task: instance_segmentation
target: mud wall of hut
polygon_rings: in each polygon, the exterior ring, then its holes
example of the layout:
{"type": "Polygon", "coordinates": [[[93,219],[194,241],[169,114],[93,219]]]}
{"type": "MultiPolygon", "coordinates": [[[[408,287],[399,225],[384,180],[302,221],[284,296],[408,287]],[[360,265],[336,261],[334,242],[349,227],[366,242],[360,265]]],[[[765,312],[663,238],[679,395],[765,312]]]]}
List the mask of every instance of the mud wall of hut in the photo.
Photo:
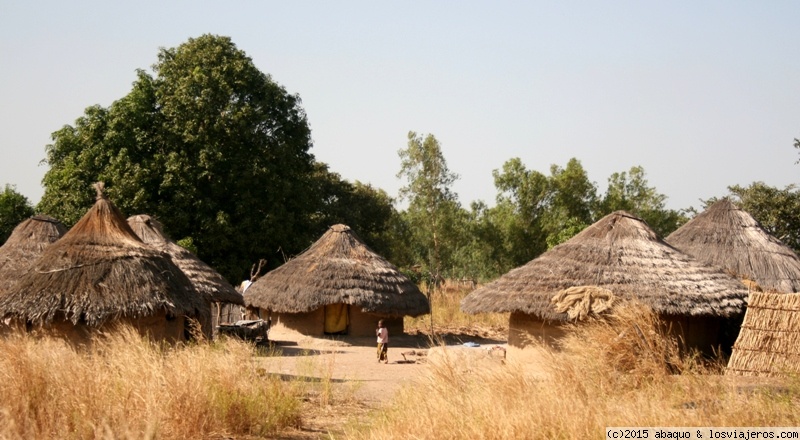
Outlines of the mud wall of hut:
{"type": "Polygon", "coordinates": [[[363,312],[359,307],[351,306],[350,311],[351,320],[350,327],[350,335],[355,336],[375,336],[377,327],[377,322],[382,319],[384,320],[384,326],[388,329],[391,341],[391,335],[398,335],[404,332],[403,317],[388,317],[381,315],[363,312]]]}
{"type": "MultiPolygon", "coordinates": [[[[288,338],[295,338],[301,335],[319,337],[324,336],[324,307],[309,312],[301,313],[277,313],[262,309],[257,314],[253,314],[252,318],[271,319],[271,325],[268,337],[272,340],[279,340],[283,337],[288,338]]],[[[391,317],[363,312],[359,306],[349,306],[349,323],[346,335],[360,337],[365,336],[374,337],[378,319],[383,319],[385,324],[389,331],[390,335],[398,335],[404,333],[403,317],[391,317]]]]}
{"type": "Polygon", "coordinates": [[[147,335],[155,340],[163,340],[171,342],[182,341],[186,340],[185,334],[186,326],[186,318],[182,315],[173,317],[167,316],[166,311],[161,310],[155,314],[147,317],[137,318],[127,318],[119,321],[125,323],[132,325],[143,335],[147,335]]]}
{"type": "MultiPolygon", "coordinates": [[[[664,322],[667,332],[678,339],[683,349],[695,349],[706,355],[713,355],[717,353],[730,354],[732,348],[737,336],[741,322],[741,316],[729,318],[662,315],[658,317],[664,322]]],[[[537,341],[551,345],[566,334],[566,330],[562,325],[543,321],[531,315],[516,312],[510,314],[508,343],[510,347],[523,348],[537,341]]]]}
{"type": "Polygon", "coordinates": [[[282,336],[295,337],[299,335],[305,335],[314,336],[323,334],[324,312],[321,308],[310,312],[300,313],[282,313],[270,312],[266,310],[260,310],[260,317],[263,319],[271,319],[271,325],[269,333],[270,340],[279,340],[282,336]]]}
{"type": "Polygon", "coordinates": [[[552,345],[558,339],[565,335],[565,331],[563,327],[557,323],[547,322],[540,319],[532,315],[516,312],[510,313],[509,324],[509,328],[508,345],[517,348],[524,348],[536,342],[544,343],[552,345]]]}
{"type": "Polygon", "coordinates": [[[97,328],[81,323],[76,324],[62,317],[57,317],[52,321],[46,324],[40,325],[21,324],[12,322],[10,328],[25,329],[27,332],[62,338],[73,343],[83,344],[89,342],[91,338],[101,331],[107,331],[121,325],[126,325],[130,326],[143,336],[148,337],[155,341],[164,341],[172,343],[186,340],[186,320],[184,316],[168,317],[165,310],[161,310],[150,316],[135,318],[125,317],[110,321],[97,328]]]}

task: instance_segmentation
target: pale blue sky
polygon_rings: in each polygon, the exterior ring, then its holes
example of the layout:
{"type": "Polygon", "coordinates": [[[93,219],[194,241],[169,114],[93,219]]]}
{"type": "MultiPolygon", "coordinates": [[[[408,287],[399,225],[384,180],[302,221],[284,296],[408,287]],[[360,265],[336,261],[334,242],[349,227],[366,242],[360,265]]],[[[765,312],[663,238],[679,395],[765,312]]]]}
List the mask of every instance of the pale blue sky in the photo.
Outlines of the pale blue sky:
{"type": "Polygon", "coordinates": [[[579,159],[602,194],[612,173],[642,165],[652,186],[667,196],[669,208],[699,207],[699,199],[725,195],[727,186],[761,181],[780,188],[798,182],[800,154],[791,145],[800,132],[800,1],[615,1],[499,2],[251,1],[25,2],[0,0],[0,184],[12,183],[35,204],[41,198],[45,166],[39,166],[52,132],[80,117],[87,105],[107,106],[129,92],[137,68],[150,68],[160,47],[173,47],[205,33],[226,35],[274,80],[302,98],[314,136],[313,154],[347,179],[371,183],[395,197],[402,182],[395,177],[400,165],[397,151],[405,146],[408,130],[436,135],[451,170],[461,176],[454,188],[464,205],[479,199],[493,205],[496,193],[491,173],[509,159],[518,156],[528,168],[548,173],[551,164],[564,166],[571,157],[579,159]]]}

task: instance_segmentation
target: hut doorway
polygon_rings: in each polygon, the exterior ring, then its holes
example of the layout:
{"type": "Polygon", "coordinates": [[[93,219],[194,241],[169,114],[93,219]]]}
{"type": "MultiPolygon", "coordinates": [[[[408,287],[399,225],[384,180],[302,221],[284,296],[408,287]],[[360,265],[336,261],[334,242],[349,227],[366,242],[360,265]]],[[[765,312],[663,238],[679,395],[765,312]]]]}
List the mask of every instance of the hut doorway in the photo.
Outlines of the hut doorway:
{"type": "Polygon", "coordinates": [[[339,304],[324,305],[324,334],[348,334],[348,330],[350,321],[349,307],[348,305],[339,303],[339,304]]]}

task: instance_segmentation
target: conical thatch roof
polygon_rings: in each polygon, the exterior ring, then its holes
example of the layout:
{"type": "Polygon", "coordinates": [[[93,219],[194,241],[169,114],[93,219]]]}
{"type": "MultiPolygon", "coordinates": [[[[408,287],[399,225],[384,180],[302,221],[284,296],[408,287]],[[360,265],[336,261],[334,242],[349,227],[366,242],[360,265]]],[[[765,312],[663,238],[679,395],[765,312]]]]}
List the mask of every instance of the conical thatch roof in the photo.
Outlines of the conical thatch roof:
{"type": "Polygon", "coordinates": [[[800,291],[800,259],[794,251],[764,230],[760,224],[748,213],[740,209],[727,199],[723,199],[716,202],[666,238],[667,242],[684,252],[705,263],[722,268],[737,277],[754,281],[764,290],[787,293],[800,291]]]}
{"type": "Polygon", "coordinates": [[[549,321],[567,321],[567,313],[557,313],[552,299],[563,290],[577,286],[597,286],[610,290],[617,299],[636,299],[653,308],[656,313],[669,315],[726,316],[743,312],[747,291],[740,282],[717,269],[700,263],[663,242],[644,221],[623,211],[617,211],[603,218],[569,240],[555,247],[523,266],[512,270],[494,281],[470,293],[461,302],[462,310],[468,313],[499,312],[522,312],[549,321]]]}
{"type": "Polygon", "coordinates": [[[778,376],[800,373],[800,294],[783,294],[752,292],[742,326],[733,349],[726,373],[730,374],[752,376],[778,376]]]}
{"type": "Polygon", "coordinates": [[[94,327],[117,317],[139,318],[149,316],[164,308],[169,314],[195,316],[202,312],[207,313],[207,307],[193,288],[190,281],[168,256],[146,245],[134,234],[119,211],[102,193],[102,184],[97,184],[98,200],[82,219],[59,240],[45,249],[40,257],[0,301],[0,316],[14,318],[36,324],[49,323],[56,319],[65,319],[77,324],[82,322],[94,327]]]}
{"type": "Polygon", "coordinates": [[[340,303],[358,306],[365,312],[394,316],[417,316],[429,313],[430,309],[427,299],[413,282],[399,271],[396,267],[374,252],[360,240],[349,227],[341,224],[332,226],[322,237],[303,253],[260,278],[246,289],[244,296],[247,305],[271,310],[281,313],[298,313],[311,311],[326,305],[340,303]]]}
{"type": "Polygon", "coordinates": [[[0,292],[6,292],[23,274],[27,272],[33,262],[40,256],[44,249],[64,235],[67,230],[65,226],[54,218],[43,215],[37,215],[23,221],[14,229],[6,242],[0,248],[0,292]]]}
{"type": "Polygon", "coordinates": [[[161,223],[148,215],[137,215],[128,218],[127,222],[139,238],[147,244],[170,255],[173,261],[188,277],[194,285],[195,289],[207,300],[211,302],[223,302],[244,305],[243,297],[225,278],[191,252],[175,243],[164,233],[161,223]]]}

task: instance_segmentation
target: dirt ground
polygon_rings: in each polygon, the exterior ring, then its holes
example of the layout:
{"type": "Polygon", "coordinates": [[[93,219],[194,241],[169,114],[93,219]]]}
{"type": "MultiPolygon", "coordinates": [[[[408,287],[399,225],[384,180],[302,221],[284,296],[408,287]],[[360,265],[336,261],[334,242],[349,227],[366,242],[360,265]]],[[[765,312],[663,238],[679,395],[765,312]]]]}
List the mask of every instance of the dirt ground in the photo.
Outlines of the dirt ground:
{"type": "MultiPolygon", "coordinates": [[[[474,351],[478,353],[494,347],[508,348],[502,331],[455,329],[439,335],[434,343],[426,334],[408,334],[391,337],[388,364],[377,362],[376,343],[374,338],[335,337],[325,338],[298,337],[294,338],[275,338],[268,356],[258,356],[259,366],[267,372],[288,380],[302,379],[321,384],[331,384],[330,401],[318,391],[309,395],[304,404],[302,426],[282,433],[279,438],[295,440],[311,440],[343,437],[345,424],[354,418],[366,423],[371,412],[388,403],[403,386],[410,384],[425,374],[435,351],[443,346],[453,353],[474,351]],[[466,348],[464,342],[480,344],[480,348],[466,348]],[[425,352],[428,356],[402,355],[411,352],[425,352]]],[[[527,372],[538,376],[544,374],[547,357],[534,350],[521,352],[509,349],[507,362],[523,362],[527,372]]],[[[740,393],[746,394],[765,387],[782,391],[783,382],[762,378],[730,377],[730,385],[740,393]]]]}
{"type": "Polygon", "coordinates": [[[338,336],[322,338],[301,337],[293,338],[285,336],[272,340],[272,354],[260,359],[261,366],[270,374],[279,374],[287,379],[292,377],[316,380],[330,379],[333,383],[347,386],[353,390],[353,397],[368,404],[377,404],[391,398],[394,393],[421,373],[427,365],[427,356],[417,354],[426,353],[431,346],[444,345],[462,345],[466,342],[487,346],[498,346],[505,347],[506,341],[499,338],[489,338],[464,334],[446,333],[434,342],[426,334],[405,334],[391,337],[388,352],[389,364],[378,363],[375,338],[338,336]]]}
{"type": "Polygon", "coordinates": [[[340,400],[334,405],[327,405],[322,401],[326,396],[311,396],[306,404],[303,426],[291,432],[287,432],[283,438],[299,440],[329,438],[328,432],[341,432],[344,422],[353,415],[364,418],[373,410],[388,402],[402,387],[413,382],[426,371],[429,348],[443,345],[456,347],[468,343],[478,344],[482,347],[506,347],[506,342],[500,335],[484,331],[480,337],[455,330],[438,336],[435,342],[426,334],[405,334],[391,337],[388,353],[389,364],[378,363],[375,338],[341,336],[321,338],[280,335],[272,340],[269,355],[258,357],[259,366],[269,374],[275,374],[286,380],[302,379],[311,382],[332,384],[333,398],[340,400]]]}

